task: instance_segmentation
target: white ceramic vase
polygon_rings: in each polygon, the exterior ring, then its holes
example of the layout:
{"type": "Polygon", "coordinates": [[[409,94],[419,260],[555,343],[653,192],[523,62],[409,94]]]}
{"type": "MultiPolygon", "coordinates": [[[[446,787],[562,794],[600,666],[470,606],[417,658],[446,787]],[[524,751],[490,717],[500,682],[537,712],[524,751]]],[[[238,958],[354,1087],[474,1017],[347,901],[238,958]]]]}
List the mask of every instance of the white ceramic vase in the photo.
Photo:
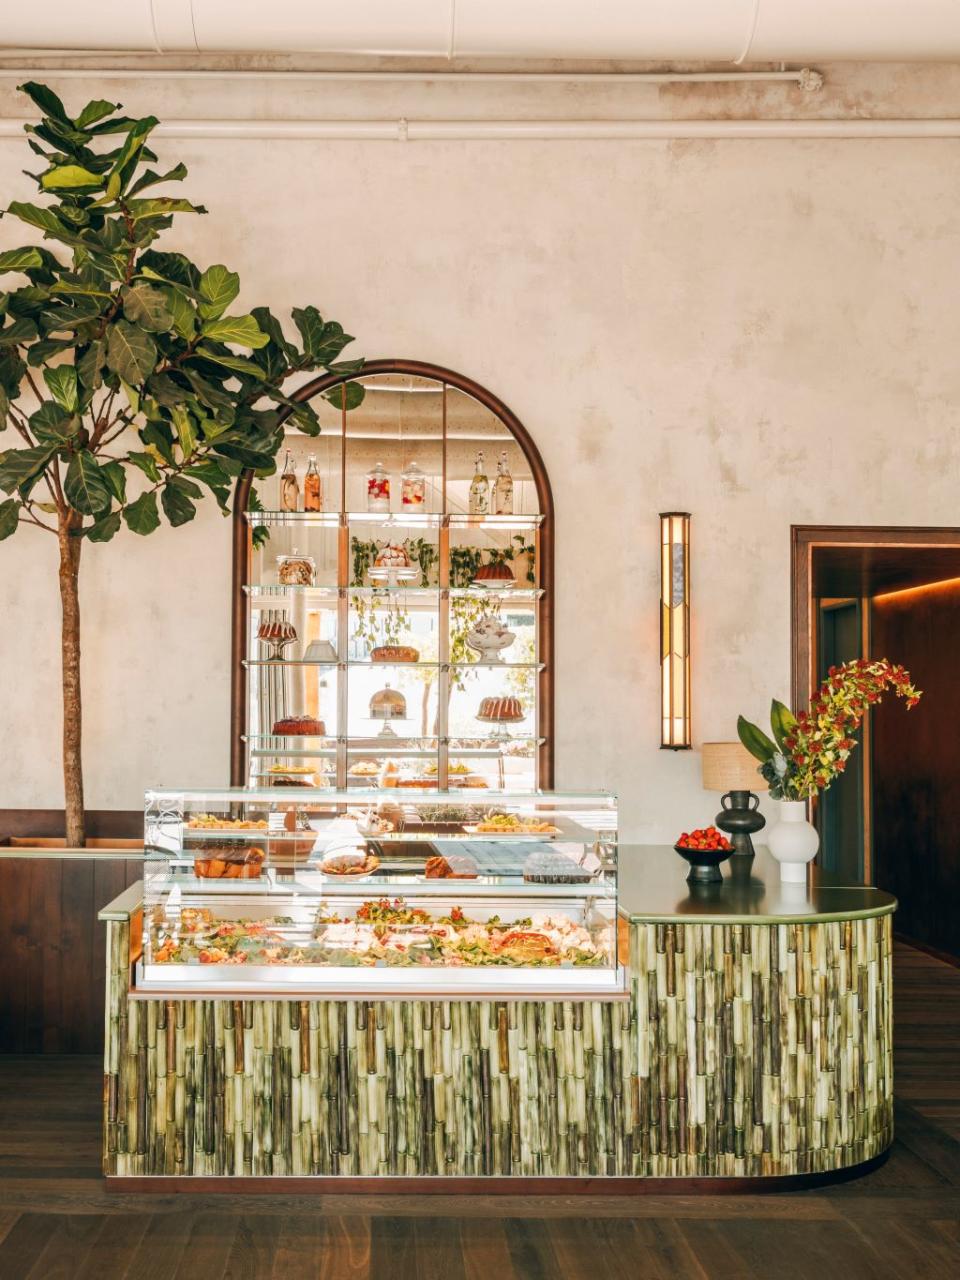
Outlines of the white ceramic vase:
{"type": "Polygon", "coordinates": [[[806,818],[806,802],[782,800],[779,804],[779,820],[770,830],[768,836],[768,848],[780,865],[781,882],[790,883],[806,882],[806,866],[814,859],[819,847],[819,834],[806,818]]]}

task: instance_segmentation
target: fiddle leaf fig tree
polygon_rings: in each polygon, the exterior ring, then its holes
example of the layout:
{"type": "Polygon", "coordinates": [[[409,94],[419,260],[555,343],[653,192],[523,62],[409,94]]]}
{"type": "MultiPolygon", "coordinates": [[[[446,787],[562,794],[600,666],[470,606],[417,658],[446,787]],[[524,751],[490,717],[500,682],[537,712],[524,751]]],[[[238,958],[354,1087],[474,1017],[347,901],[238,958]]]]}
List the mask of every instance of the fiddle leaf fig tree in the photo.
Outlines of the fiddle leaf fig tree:
{"type": "MultiPolygon", "coordinates": [[[[0,541],[27,525],[57,537],[62,618],[63,756],[67,844],[81,846],[85,839],[81,744],[79,569],[85,542],[107,543],[125,529],[140,536],[191,521],[206,494],[227,514],[234,481],[247,469],[257,478],[274,473],[286,417],[311,436],[321,430],[315,409],[291,399],[284,388],[293,375],[322,369],[350,377],[363,363],[338,358],[352,338],[311,305],[291,312],[300,341],[292,341],[266,306],[239,315],[231,310],[240,290],[239,276],[221,264],[199,266],[183,253],[154,247],[179,214],[202,215],[203,206],[155,191],[187,177],[183,163],[160,173],[148,142],[158,120],[124,116],[116,103],[94,100],[72,118],[56,94],[42,84],[21,86],[41,112],[40,123],[26,125],[28,145],[39,159],[35,180],[42,203],[14,201],[4,210],[42,241],[0,251],[0,273],[22,278],[0,293],[0,464],[0,541]]],[[[331,393],[351,407],[363,396],[358,383],[331,393]]],[[[250,505],[260,508],[254,487],[250,505]]]]}

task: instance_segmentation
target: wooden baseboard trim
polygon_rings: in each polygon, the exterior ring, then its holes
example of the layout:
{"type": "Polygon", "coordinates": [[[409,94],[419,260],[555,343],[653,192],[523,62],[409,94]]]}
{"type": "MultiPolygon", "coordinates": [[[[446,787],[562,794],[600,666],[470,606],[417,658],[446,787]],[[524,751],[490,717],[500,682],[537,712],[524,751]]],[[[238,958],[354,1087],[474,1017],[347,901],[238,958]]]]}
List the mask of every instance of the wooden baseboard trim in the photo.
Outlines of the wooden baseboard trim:
{"type": "Polygon", "coordinates": [[[881,1166],[888,1157],[888,1151],[860,1164],[831,1172],[764,1177],[723,1178],[523,1177],[326,1177],[237,1177],[171,1176],[137,1177],[115,1176],[104,1178],[107,1191],[144,1194],[198,1194],[365,1195],[521,1195],[525,1196],[590,1195],[712,1195],[763,1194],[794,1191],[839,1183],[866,1176],[881,1166]]]}

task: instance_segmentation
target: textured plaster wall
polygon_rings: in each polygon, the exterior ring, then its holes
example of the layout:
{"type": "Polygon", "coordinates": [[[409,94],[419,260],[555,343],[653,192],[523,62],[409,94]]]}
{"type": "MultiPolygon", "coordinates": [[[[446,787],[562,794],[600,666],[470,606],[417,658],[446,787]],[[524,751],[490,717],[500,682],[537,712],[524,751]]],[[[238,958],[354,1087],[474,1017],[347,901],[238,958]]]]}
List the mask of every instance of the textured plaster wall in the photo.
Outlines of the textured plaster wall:
{"type": "MultiPolygon", "coordinates": [[[[162,159],[179,153],[190,167],[189,192],[212,210],[204,220],[180,220],[179,245],[205,262],[224,261],[242,273],[241,305],[316,303],[358,336],[362,354],[413,356],[457,368],[493,388],[517,413],[539,444],[554,484],[557,510],[557,784],[566,787],[611,787],[621,794],[624,838],[658,842],[712,816],[718,804],[699,787],[699,754],[658,750],[658,511],[680,507],[692,511],[695,742],[734,736],[738,711],[761,717],[771,694],[789,697],[789,529],[792,522],[957,524],[960,386],[956,265],[960,251],[960,171],[956,141],[480,143],[235,142],[164,144],[162,159]]],[[[86,548],[84,571],[87,798],[91,807],[137,807],[144,785],[222,783],[227,779],[229,695],[229,526],[211,505],[194,526],[141,539],[125,531],[109,546],[86,548]]],[[[0,547],[0,807],[59,804],[58,626],[54,541],[27,529],[0,547]]],[[[307,89],[102,83],[61,85],[74,101],[117,94],[129,108],[168,115],[397,114],[593,114],[602,106],[563,89],[528,91],[472,88],[470,102],[440,101],[426,89],[307,89]]],[[[958,69],[839,68],[827,96],[812,104],[793,90],[729,90],[671,91],[602,105],[629,114],[960,114],[958,69]]],[[[24,144],[0,139],[2,202],[27,193],[24,144]]],[[[26,242],[23,231],[4,219],[0,247],[26,242]]],[[[23,114],[3,80],[0,112],[23,114]]]]}

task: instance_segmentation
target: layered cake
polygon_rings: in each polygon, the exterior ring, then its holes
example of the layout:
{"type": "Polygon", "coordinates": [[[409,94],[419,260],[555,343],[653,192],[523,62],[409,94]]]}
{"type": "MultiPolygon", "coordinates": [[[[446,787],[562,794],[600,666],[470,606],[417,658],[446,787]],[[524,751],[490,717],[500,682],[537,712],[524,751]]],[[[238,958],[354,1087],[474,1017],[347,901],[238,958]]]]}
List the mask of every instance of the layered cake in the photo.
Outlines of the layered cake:
{"type": "Polygon", "coordinates": [[[482,698],[476,718],[480,721],[498,723],[516,723],[524,720],[525,716],[519,698],[515,696],[500,696],[482,698]]]}

